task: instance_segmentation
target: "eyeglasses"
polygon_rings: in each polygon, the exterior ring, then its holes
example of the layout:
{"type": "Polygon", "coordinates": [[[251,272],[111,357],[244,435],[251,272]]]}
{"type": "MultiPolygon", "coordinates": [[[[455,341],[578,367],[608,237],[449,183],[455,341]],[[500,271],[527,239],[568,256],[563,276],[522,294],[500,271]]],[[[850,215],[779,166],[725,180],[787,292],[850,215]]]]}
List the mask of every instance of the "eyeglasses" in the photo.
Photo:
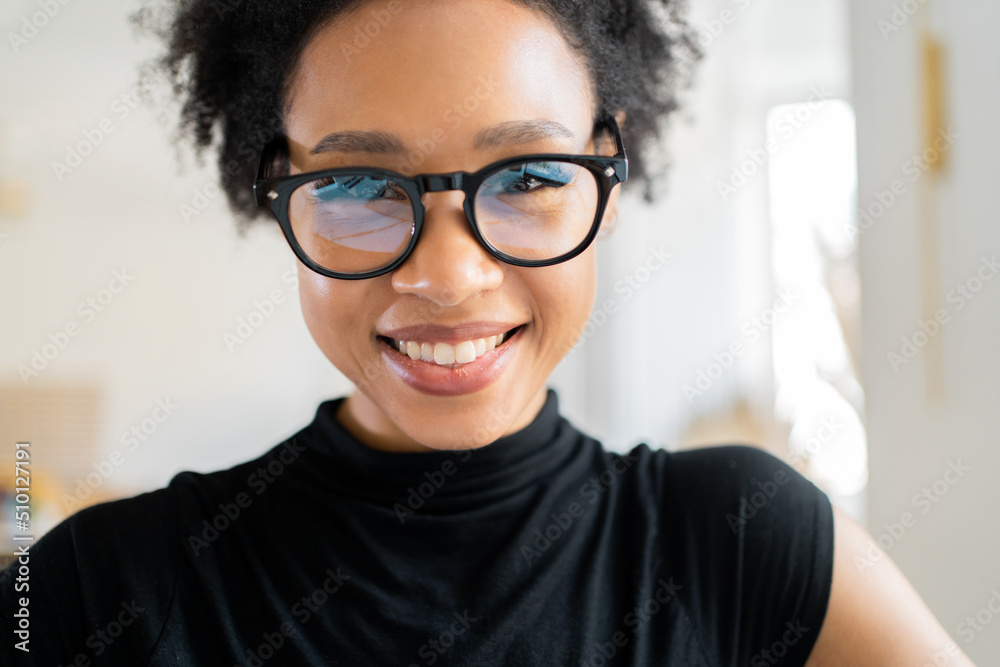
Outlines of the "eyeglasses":
{"type": "Polygon", "coordinates": [[[364,167],[335,168],[288,176],[269,178],[270,169],[282,148],[282,142],[273,142],[263,152],[253,188],[256,203],[271,210],[299,261],[323,276],[341,279],[365,279],[388,273],[404,262],[418,242],[425,214],[421,198],[424,193],[460,190],[464,193],[464,212],[476,239],[493,257],[515,266],[538,267],[562,263],[582,253],[595,240],[613,187],[628,180],[628,164],[618,123],[610,115],[595,123],[594,136],[607,127],[614,137],[617,151],[615,157],[561,154],[529,154],[497,161],[476,172],[425,174],[408,177],[389,170],[364,167]]]}

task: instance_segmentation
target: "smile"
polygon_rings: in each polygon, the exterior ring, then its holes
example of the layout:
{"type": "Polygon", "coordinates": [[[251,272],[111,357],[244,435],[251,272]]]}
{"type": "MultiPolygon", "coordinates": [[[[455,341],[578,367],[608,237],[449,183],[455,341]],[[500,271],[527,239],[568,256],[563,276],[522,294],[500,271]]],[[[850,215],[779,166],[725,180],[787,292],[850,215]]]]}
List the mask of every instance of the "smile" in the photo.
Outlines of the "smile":
{"type": "Polygon", "coordinates": [[[380,337],[384,342],[415,361],[432,362],[440,366],[455,368],[474,361],[485,354],[501,345],[513,335],[521,327],[516,327],[507,332],[457,343],[408,341],[385,337],[380,337]]]}
{"type": "MultiPolygon", "coordinates": [[[[382,356],[389,369],[410,387],[428,395],[443,396],[455,396],[469,394],[483,389],[498,379],[515,356],[525,325],[519,325],[499,334],[463,340],[464,336],[455,331],[450,331],[451,341],[431,340],[447,337],[444,333],[425,332],[429,340],[406,340],[406,338],[422,338],[419,328],[411,333],[401,331],[394,337],[379,334],[378,338],[382,345],[382,356]]],[[[479,333],[471,330],[467,335],[479,333]]]]}

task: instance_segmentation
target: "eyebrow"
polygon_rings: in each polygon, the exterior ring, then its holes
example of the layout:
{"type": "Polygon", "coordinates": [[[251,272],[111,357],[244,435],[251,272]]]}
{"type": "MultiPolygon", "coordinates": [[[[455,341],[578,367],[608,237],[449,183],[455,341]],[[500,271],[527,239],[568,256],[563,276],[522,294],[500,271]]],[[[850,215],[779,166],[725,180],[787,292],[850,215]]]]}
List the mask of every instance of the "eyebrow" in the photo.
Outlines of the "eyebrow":
{"type": "MultiPolygon", "coordinates": [[[[573,138],[574,134],[564,125],[556,121],[542,120],[521,120],[504,122],[479,131],[474,138],[473,143],[474,149],[481,150],[554,138],[573,138]]],[[[329,134],[319,141],[309,153],[316,154],[335,151],[344,152],[360,152],[395,155],[405,154],[407,150],[402,140],[393,134],[380,131],[343,131],[329,134]]]]}

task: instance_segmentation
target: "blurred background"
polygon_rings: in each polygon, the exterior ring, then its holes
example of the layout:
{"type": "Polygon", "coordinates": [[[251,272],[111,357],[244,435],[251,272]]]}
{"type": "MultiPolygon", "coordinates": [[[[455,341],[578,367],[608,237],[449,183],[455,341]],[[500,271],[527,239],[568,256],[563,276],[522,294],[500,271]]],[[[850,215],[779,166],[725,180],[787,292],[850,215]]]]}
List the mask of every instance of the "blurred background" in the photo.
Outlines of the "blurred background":
{"type": "MultiPolygon", "coordinates": [[[[690,16],[705,56],[664,141],[663,197],[653,207],[626,193],[618,230],[598,247],[601,286],[591,319],[580,341],[551,378],[567,418],[614,449],[625,451],[641,441],[669,449],[733,442],[760,445],[798,468],[869,529],[966,652],[982,664],[1000,653],[1000,619],[991,624],[998,593],[1000,426],[1000,190],[996,183],[1000,150],[1000,43],[989,34],[1000,21],[1000,4],[985,0],[692,0],[690,16]]],[[[211,471],[255,457],[309,423],[319,402],[347,394],[352,387],[319,352],[304,325],[297,299],[293,257],[276,226],[261,224],[241,239],[217,185],[212,159],[201,165],[186,147],[171,144],[176,108],[138,99],[138,67],[160,51],[154,39],[134,34],[127,19],[138,3],[7,0],[0,13],[5,43],[0,49],[0,475],[3,510],[0,551],[13,544],[15,442],[30,441],[32,515],[37,535],[83,506],[164,486],[180,470],[211,471]]]]}

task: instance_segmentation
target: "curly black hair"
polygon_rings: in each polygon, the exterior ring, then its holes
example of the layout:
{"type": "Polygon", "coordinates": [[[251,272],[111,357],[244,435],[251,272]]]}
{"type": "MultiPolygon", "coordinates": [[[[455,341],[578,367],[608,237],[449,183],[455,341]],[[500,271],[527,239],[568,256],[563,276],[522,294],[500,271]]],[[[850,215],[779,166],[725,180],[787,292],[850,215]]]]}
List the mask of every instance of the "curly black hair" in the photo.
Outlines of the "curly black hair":
{"type": "MultiPolygon", "coordinates": [[[[283,134],[282,115],[287,84],[301,52],[313,34],[336,15],[364,4],[368,0],[159,0],[166,3],[139,11],[131,20],[142,30],[153,32],[166,42],[167,52],[146,70],[146,75],[167,76],[181,105],[179,133],[192,139],[199,156],[214,143],[217,124],[222,135],[216,150],[221,183],[242,230],[262,212],[252,197],[252,185],[263,146],[283,134]]],[[[622,109],[628,116],[621,132],[630,156],[630,180],[642,181],[644,200],[653,201],[659,174],[650,173],[648,157],[668,116],[678,107],[677,92],[688,80],[689,65],[701,56],[692,31],[683,18],[684,0],[512,0],[548,16],[589,67],[601,113],[622,109]]]]}

